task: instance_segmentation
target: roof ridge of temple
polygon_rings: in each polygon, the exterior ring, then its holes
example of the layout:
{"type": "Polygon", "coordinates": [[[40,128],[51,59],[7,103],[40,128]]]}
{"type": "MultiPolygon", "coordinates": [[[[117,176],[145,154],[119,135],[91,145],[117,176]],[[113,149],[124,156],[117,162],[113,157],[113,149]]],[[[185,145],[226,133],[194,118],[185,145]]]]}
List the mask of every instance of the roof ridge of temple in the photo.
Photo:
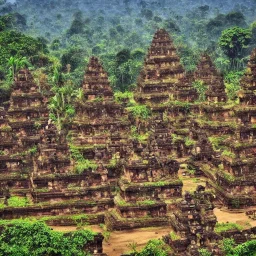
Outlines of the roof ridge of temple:
{"type": "Polygon", "coordinates": [[[147,57],[152,56],[152,48],[158,49],[159,47],[167,49],[165,50],[167,51],[158,52],[160,53],[169,56],[173,56],[174,51],[176,54],[176,48],[174,44],[173,40],[169,34],[166,30],[161,28],[156,31],[154,35],[151,43],[149,48],[147,57]]]}
{"type": "Polygon", "coordinates": [[[163,28],[158,28],[153,37],[153,38],[152,42],[153,41],[159,38],[159,36],[163,36],[172,41],[173,41],[168,32],[163,28]]]}
{"type": "Polygon", "coordinates": [[[209,65],[207,70],[210,72],[214,73],[216,73],[214,74],[219,73],[212,60],[210,56],[210,55],[205,52],[203,52],[200,57],[200,59],[196,67],[195,76],[196,77],[200,77],[200,71],[204,70],[206,68],[205,64],[208,64],[209,65]]]}
{"type": "Polygon", "coordinates": [[[15,81],[20,81],[20,80],[21,77],[19,76],[23,75],[23,76],[26,80],[27,82],[29,79],[33,79],[33,77],[29,69],[25,68],[21,69],[17,72],[17,73],[15,77],[15,81]]]}

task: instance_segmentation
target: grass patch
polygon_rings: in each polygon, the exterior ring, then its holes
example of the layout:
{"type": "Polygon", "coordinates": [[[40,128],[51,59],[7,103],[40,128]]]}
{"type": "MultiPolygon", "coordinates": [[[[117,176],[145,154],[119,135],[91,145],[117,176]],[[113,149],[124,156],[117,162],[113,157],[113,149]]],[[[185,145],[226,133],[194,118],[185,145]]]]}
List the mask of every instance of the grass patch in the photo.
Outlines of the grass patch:
{"type": "Polygon", "coordinates": [[[8,206],[11,207],[24,207],[29,205],[28,199],[24,197],[13,196],[9,198],[8,201],[8,206]]]}
{"type": "Polygon", "coordinates": [[[239,231],[243,230],[243,226],[240,225],[235,223],[217,223],[215,227],[215,232],[218,233],[225,232],[231,230],[239,230],[239,231]]]}

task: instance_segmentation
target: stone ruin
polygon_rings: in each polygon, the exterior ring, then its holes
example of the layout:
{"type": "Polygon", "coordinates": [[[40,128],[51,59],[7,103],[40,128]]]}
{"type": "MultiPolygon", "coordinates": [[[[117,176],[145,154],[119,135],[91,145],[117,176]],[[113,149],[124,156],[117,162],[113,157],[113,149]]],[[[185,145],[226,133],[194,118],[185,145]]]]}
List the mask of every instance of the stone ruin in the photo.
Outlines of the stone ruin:
{"type": "Polygon", "coordinates": [[[217,176],[217,184],[220,186],[216,189],[217,193],[222,195],[224,199],[224,203],[234,208],[252,206],[256,204],[255,181],[255,160],[256,153],[255,134],[256,113],[255,110],[256,96],[254,92],[256,80],[256,71],[255,67],[256,59],[256,51],[254,50],[251,56],[245,75],[241,81],[242,90],[239,93],[240,104],[234,107],[234,121],[236,122],[235,131],[235,135],[227,140],[225,142],[226,149],[221,158],[222,172],[218,172],[217,176]]]}
{"type": "MultiPolygon", "coordinates": [[[[28,70],[20,70],[16,77],[12,91],[10,101],[10,105],[7,111],[1,110],[1,122],[0,126],[1,140],[1,155],[0,159],[1,169],[1,201],[5,206],[1,208],[0,215],[2,219],[9,219],[34,216],[40,218],[47,216],[60,218],[55,224],[62,224],[65,217],[90,211],[95,207],[95,203],[91,203],[86,200],[86,195],[88,191],[83,191],[79,193],[69,185],[78,184],[80,188],[84,178],[80,175],[76,175],[72,174],[72,165],[70,159],[69,149],[64,134],[58,132],[55,126],[49,118],[49,112],[47,106],[48,100],[40,92],[38,87],[35,83],[31,74],[28,70]],[[18,205],[13,205],[12,198],[21,201],[22,205],[18,202],[18,205]]],[[[102,255],[102,245],[103,237],[99,235],[96,239],[90,246],[98,255],[102,255]]],[[[89,191],[94,189],[88,188],[89,191]]]]}
{"type": "Polygon", "coordinates": [[[170,232],[170,234],[163,237],[163,241],[173,249],[175,255],[188,256],[192,255],[197,256],[201,255],[200,249],[206,249],[211,255],[218,256],[225,255],[221,245],[222,240],[228,238],[233,238],[236,244],[241,244],[247,241],[255,239],[256,229],[255,227],[240,231],[236,229],[229,230],[216,233],[215,227],[217,222],[217,219],[214,213],[214,196],[211,191],[200,185],[199,185],[194,193],[186,192],[183,200],[178,203],[176,209],[170,217],[170,220],[173,231],[170,232]]]}
{"type": "Polygon", "coordinates": [[[164,241],[171,246],[178,255],[199,255],[198,249],[205,248],[209,251],[215,255],[222,255],[219,248],[217,247],[217,243],[222,238],[214,232],[214,228],[217,222],[216,217],[213,212],[214,207],[212,202],[213,200],[213,195],[209,192],[202,186],[198,186],[196,191],[192,194],[186,191],[184,198],[177,206],[177,210],[173,212],[173,214],[170,219],[171,221],[171,225],[174,231],[168,236],[164,237],[164,241]]]}
{"type": "MultiPolygon", "coordinates": [[[[73,215],[83,215],[87,223],[92,224],[105,223],[110,230],[120,230],[151,226],[162,226],[171,223],[180,238],[178,242],[169,238],[168,242],[180,253],[186,250],[192,253],[202,247],[206,247],[215,250],[212,244],[219,237],[212,233],[216,221],[212,215],[212,198],[206,190],[199,188],[194,195],[187,193],[184,200],[180,203],[183,183],[178,178],[179,162],[181,158],[200,175],[207,177],[207,186],[215,191],[216,196],[215,201],[229,208],[247,208],[256,204],[255,193],[255,155],[256,113],[255,109],[256,59],[256,49],[252,53],[246,73],[241,82],[242,89],[238,93],[240,104],[228,103],[223,78],[216,69],[209,56],[204,53],[194,73],[185,73],[173,43],[166,31],[160,29],[155,34],[138,81],[138,87],[135,97],[137,104],[145,104],[153,113],[142,127],[139,120],[131,118],[124,106],[116,102],[106,73],[99,60],[95,56],[90,59],[75,107],[76,113],[73,121],[68,128],[69,132],[67,138],[63,132],[58,131],[49,116],[47,97],[41,93],[28,70],[20,70],[15,79],[11,95],[9,109],[0,109],[0,170],[0,202],[5,206],[0,209],[1,219],[8,219],[33,216],[40,218],[46,217],[49,224],[57,225],[74,225],[73,215]],[[199,102],[198,92],[193,85],[199,80],[206,88],[204,101],[199,102]],[[131,137],[132,126],[145,135],[145,139],[141,140],[131,137]],[[21,207],[10,204],[13,197],[18,197],[25,204],[21,207]]],[[[253,208],[249,215],[255,215],[253,208]]]]}
{"type": "Polygon", "coordinates": [[[215,150],[210,150],[207,159],[197,158],[198,161],[192,161],[193,168],[201,171],[209,178],[208,183],[210,187],[214,188],[216,194],[219,201],[230,209],[235,208],[243,208],[255,205],[255,199],[254,168],[255,164],[254,133],[254,109],[255,97],[254,93],[255,85],[255,49],[251,56],[245,76],[242,78],[241,83],[242,88],[238,94],[240,101],[239,105],[234,105],[220,103],[212,104],[208,106],[204,106],[205,111],[201,111],[201,116],[192,123],[191,136],[198,140],[195,150],[201,154],[206,152],[204,148],[207,143],[200,143],[200,137],[204,136],[207,142],[207,137],[212,140],[215,150]],[[210,109],[206,112],[206,108],[210,109]]]}
{"type": "Polygon", "coordinates": [[[195,80],[198,80],[203,82],[203,83],[207,88],[205,94],[206,97],[209,102],[226,102],[227,100],[227,96],[225,91],[225,87],[224,83],[223,78],[219,73],[215,67],[209,55],[205,54],[203,54],[195,72],[194,77],[195,80]]]}
{"type": "Polygon", "coordinates": [[[161,112],[161,107],[169,101],[171,91],[176,87],[180,79],[184,77],[184,69],[180,63],[180,59],[177,54],[176,49],[171,38],[165,30],[159,29],[155,34],[153,40],[149,49],[148,54],[145,60],[144,67],[142,71],[138,80],[138,90],[135,98],[138,103],[145,104],[149,105],[153,110],[161,112]]]}
{"type": "Polygon", "coordinates": [[[168,215],[167,213],[177,199],[181,197],[182,187],[182,183],[178,178],[177,173],[179,168],[179,164],[175,160],[171,160],[164,162],[164,160],[153,155],[143,158],[134,155],[133,151],[130,156],[123,166],[123,174],[118,183],[120,192],[115,196],[115,209],[110,212],[106,215],[106,221],[107,227],[111,230],[119,230],[155,226],[162,226],[168,224],[168,215]]]}

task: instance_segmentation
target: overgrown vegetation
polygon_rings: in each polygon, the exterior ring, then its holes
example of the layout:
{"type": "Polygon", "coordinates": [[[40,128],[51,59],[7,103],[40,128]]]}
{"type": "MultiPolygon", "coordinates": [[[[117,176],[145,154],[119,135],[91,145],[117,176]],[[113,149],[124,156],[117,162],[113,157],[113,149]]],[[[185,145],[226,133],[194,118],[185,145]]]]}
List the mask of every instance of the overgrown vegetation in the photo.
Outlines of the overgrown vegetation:
{"type": "Polygon", "coordinates": [[[3,231],[0,236],[0,255],[4,255],[15,256],[19,255],[24,256],[46,256],[44,255],[53,256],[59,255],[66,256],[70,256],[74,255],[83,256],[89,255],[90,254],[84,251],[84,246],[90,241],[94,240],[95,233],[91,231],[87,230],[80,230],[68,235],[60,232],[53,231],[47,226],[42,222],[21,221],[13,222],[11,226],[4,226],[3,231]]]}
{"type": "Polygon", "coordinates": [[[202,248],[203,249],[199,249],[199,255],[202,256],[210,256],[213,254],[206,249],[202,248]]]}
{"type": "MultiPolygon", "coordinates": [[[[256,44],[254,33],[256,28],[252,12],[256,5],[255,1],[249,1],[246,9],[241,5],[235,6],[233,1],[227,1],[224,5],[218,1],[207,1],[201,6],[196,0],[185,4],[184,0],[178,3],[174,1],[131,1],[119,0],[115,2],[109,1],[105,3],[90,0],[85,2],[78,0],[72,2],[72,9],[69,0],[45,2],[43,9],[40,1],[19,0],[15,5],[5,1],[0,2],[0,41],[1,45],[0,54],[0,101],[7,101],[13,77],[18,70],[23,67],[28,67],[35,72],[38,85],[43,92],[51,90],[54,94],[49,104],[52,119],[60,130],[70,123],[75,113],[74,102],[83,98],[79,88],[83,77],[84,69],[91,55],[97,55],[101,60],[108,74],[113,88],[116,92],[115,97],[118,102],[127,102],[128,110],[136,118],[147,119],[151,114],[149,109],[142,105],[136,105],[134,100],[132,91],[136,85],[148,47],[156,28],[164,28],[172,35],[182,62],[187,70],[194,71],[201,52],[207,52],[213,59],[220,70],[224,74],[228,96],[232,100],[236,100],[236,93],[239,89],[239,81],[251,50],[256,44]]],[[[199,101],[205,101],[204,93],[206,89],[201,81],[196,81],[194,85],[199,94],[199,101]]],[[[185,107],[189,112],[189,105],[184,105],[180,107],[185,107]]],[[[179,102],[171,103],[177,105],[179,102]]]]}
{"type": "Polygon", "coordinates": [[[193,82],[193,86],[196,90],[198,94],[198,101],[201,102],[205,101],[205,93],[207,89],[207,87],[204,83],[204,82],[200,80],[196,80],[198,81],[193,82]]]}
{"type": "Polygon", "coordinates": [[[148,119],[151,113],[149,108],[145,105],[134,105],[136,106],[128,107],[127,109],[135,118],[146,119],[148,119]]]}
{"type": "Polygon", "coordinates": [[[222,247],[225,253],[225,255],[229,256],[233,255],[238,256],[253,256],[255,255],[256,247],[256,240],[251,240],[241,244],[237,245],[236,244],[234,240],[234,239],[227,238],[222,241],[222,247]]]}
{"type": "Polygon", "coordinates": [[[29,203],[27,198],[25,197],[23,197],[13,196],[9,198],[8,201],[8,206],[11,207],[24,207],[28,205],[29,203]]]}
{"type": "Polygon", "coordinates": [[[215,232],[219,233],[224,232],[231,230],[237,230],[241,231],[243,228],[242,226],[235,223],[217,223],[215,227],[215,232]]]}
{"type": "Polygon", "coordinates": [[[94,161],[87,159],[85,159],[80,150],[81,150],[80,148],[75,146],[76,145],[70,144],[71,157],[72,157],[75,162],[75,166],[74,168],[75,170],[78,174],[82,174],[84,171],[89,170],[95,170],[99,167],[98,166],[94,161]]]}
{"type": "Polygon", "coordinates": [[[168,256],[171,251],[170,247],[161,240],[153,239],[154,240],[150,240],[147,244],[140,252],[136,252],[135,255],[138,256],[153,256],[151,255],[158,256],[168,256]]]}

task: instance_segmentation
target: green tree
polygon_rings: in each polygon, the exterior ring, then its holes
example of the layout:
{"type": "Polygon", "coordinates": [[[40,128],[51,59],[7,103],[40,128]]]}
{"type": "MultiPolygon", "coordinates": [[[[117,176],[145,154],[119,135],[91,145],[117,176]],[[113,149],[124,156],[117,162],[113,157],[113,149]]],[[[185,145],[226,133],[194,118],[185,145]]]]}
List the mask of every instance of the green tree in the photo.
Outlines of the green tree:
{"type": "Polygon", "coordinates": [[[233,249],[233,253],[230,255],[245,256],[255,256],[256,254],[256,240],[251,240],[239,245],[233,249]]]}
{"type": "Polygon", "coordinates": [[[251,44],[254,44],[255,46],[256,42],[256,21],[254,22],[250,25],[251,32],[252,30],[252,35],[251,44]]]}
{"type": "Polygon", "coordinates": [[[116,54],[116,63],[118,66],[126,62],[130,59],[131,55],[130,50],[128,49],[124,49],[122,50],[116,54]]]}
{"type": "Polygon", "coordinates": [[[11,13],[1,16],[0,19],[1,28],[0,31],[11,29],[25,30],[23,29],[25,29],[27,25],[26,23],[26,19],[24,16],[17,12],[13,12],[15,13],[11,13]]]}
{"type": "Polygon", "coordinates": [[[233,11],[235,12],[231,12],[226,15],[225,19],[227,23],[227,25],[236,26],[246,26],[245,18],[243,14],[239,11],[233,11]]]}
{"type": "Polygon", "coordinates": [[[15,77],[15,76],[20,69],[22,68],[29,67],[31,65],[27,59],[26,57],[18,58],[14,57],[10,57],[8,61],[8,63],[10,71],[10,75],[13,81],[15,77]]]}
{"type": "Polygon", "coordinates": [[[200,80],[195,80],[197,81],[193,82],[193,84],[192,84],[195,89],[197,90],[198,96],[199,96],[198,101],[201,102],[205,101],[205,93],[207,89],[207,87],[204,83],[204,82],[200,80]]]}
{"type": "Polygon", "coordinates": [[[168,254],[170,250],[169,246],[166,245],[162,240],[158,240],[154,239],[155,240],[150,240],[147,244],[142,250],[142,251],[134,254],[137,256],[167,256],[170,254],[168,254]]]}
{"type": "Polygon", "coordinates": [[[250,42],[252,35],[251,30],[249,29],[245,29],[238,27],[232,27],[234,28],[227,29],[223,31],[221,36],[219,40],[219,45],[225,54],[230,58],[232,67],[236,67],[237,61],[238,63],[237,59],[242,57],[243,55],[242,56],[243,49],[247,48],[250,42]]]}
{"type": "Polygon", "coordinates": [[[53,86],[52,91],[56,94],[51,98],[50,103],[48,106],[50,110],[50,116],[53,121],[55,121],[57,127],[60,132],[62,130],[64,125],[68,124],[71,120],[71,119],[75,114],[75,109],[73,105],[73,103],[77,96],[77,92],[74,88],[74,87],[73,83],[69,80],[65,81],[63,86],[53,86]]]}
{"type": "Polygon", "coordinates": [[[240,81],[241,77],[245,74],[244,73],[243,71],[234,72],[236,71],[232,71],[227,74],[226,73],[225,79],[224,79],[227,92],[228,98],[232,100],[235,100],[237,97],[236,93],[241,89],[240,85],[240,81]]]}
{"type": "Polygon", "coordinates": [[[84,247],[88,242],[93,240],[95,235],[92,231],[86,230],[82,230],[74,232],[70,235],[65,235],[64,233],[53,231],[47,226],[42,222],[15,221],[11,226],[5,226],[1,232],[0,239],[0,255],[2,256],[6,255],[11,256],[57,256],[70,256],[74,255],[81,256],[86,256],[90,254],[84,251],[84,247]]]}
{"type": "Polygon", "coordinates": [[[11,57],[21,60],[25,57],[31,64],[36,66],[40,64],[41,59],[40,56],[48,52],[47,48],[40,40],[30,37],[18,32],[12,31],[5,31],[0,33],[0,67],[3,67],[3,70],[7,73],[8,71],[6,63],[11,57]]]}
{"type": "Polygon", "coordinates": [[[222,247],[224,251],[226,254],[226,255],[230,255],[230,254],[233,250],[234,246],[235,248],[235,243],[234,239],[224,239],[222,242],[222,247]]]}
{"type": "Polygon", "coordinates": [[[63,72],[65,69],[66,71],[66,67],[69,63],[71,66],[71,70],[73,71],[80,66],[84,64],[84,58],[86,54],[86,51],[83,49],[79,47],[72,47],[64,51],[63,55],[61,57],[61,63],[63,72]]]}

